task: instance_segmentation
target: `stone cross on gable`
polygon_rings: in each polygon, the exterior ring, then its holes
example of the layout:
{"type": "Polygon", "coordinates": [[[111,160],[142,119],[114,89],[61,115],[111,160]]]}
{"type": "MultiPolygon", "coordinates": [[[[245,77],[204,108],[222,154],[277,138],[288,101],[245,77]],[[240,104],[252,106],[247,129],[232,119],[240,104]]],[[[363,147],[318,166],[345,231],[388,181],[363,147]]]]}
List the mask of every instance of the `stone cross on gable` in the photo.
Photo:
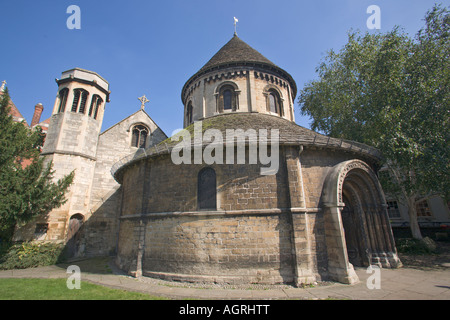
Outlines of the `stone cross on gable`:
{"type": "Polygon", "coordinates": [[[6,80],[5,80],[3,81],[2,82],[2,86],[1,84],[0,91],[4,92],[3,91],[5,90],[6,80]]]}
{"type": "Polygon", "coordinates": [[[140,101],[141,101],[141,109],[143,110],[145,108],[145,104],[149,102],[149,101],[144,94],[143,96],[137,99],[140,101]]]}

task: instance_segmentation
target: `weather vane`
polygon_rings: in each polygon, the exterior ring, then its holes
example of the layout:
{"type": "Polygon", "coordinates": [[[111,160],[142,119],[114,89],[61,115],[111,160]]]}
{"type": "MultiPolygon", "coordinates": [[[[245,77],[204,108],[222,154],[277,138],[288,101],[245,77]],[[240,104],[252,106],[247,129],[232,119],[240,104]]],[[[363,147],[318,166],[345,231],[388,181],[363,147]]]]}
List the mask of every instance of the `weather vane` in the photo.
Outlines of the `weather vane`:
{"type": "Polygon", "coordinates": [[[234,27],[235,31],[234,29],[234,35],[238,35],[237,34],[236,28],[238,20],[235,16],[234,18],[234,27]]]}
{"type": "Polygon", "coordinates": [[[145,108],[145,104],[149,102],[149,101],[144,94],[142,97],[138,98],[138,99],[141,103],[141,109],[143,110],[145,108]]]}

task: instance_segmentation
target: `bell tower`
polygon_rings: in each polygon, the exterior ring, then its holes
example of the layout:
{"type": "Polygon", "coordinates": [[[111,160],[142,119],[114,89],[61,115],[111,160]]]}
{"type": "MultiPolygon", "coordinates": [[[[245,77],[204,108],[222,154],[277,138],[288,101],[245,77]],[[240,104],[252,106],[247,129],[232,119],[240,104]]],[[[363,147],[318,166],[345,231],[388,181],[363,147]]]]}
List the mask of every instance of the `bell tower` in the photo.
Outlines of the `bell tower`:
{"type": "Polygon", "coordinates": [[[105,109],[105,105],[109,100],[110,91],[108,82],[95,72],[75,68],[63,72],[61,79],[55,79],[58,86],[58,92],[53,109],[51,120],[44,145],[42,154],[45,163],[52,161],[55,172],[54,178],[57,180],[75,170],[75,178],[66,196],[67,202],[62,206],[52,211],[48,216],[49,227],[48,240],[66,240],[70,219],[76,216],[78,220],[85,220],[89,217],[90,211],[89,204],[96,159],[97,146],[105,109]]]}

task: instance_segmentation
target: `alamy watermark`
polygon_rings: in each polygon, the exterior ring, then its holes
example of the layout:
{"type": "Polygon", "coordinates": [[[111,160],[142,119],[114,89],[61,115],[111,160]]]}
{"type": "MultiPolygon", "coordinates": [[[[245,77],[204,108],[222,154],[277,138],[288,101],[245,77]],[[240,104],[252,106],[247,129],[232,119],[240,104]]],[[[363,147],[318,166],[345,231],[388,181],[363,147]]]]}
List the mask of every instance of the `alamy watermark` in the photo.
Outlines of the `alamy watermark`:
{"type": "Polygon", "coordinates": [[[76,289],[81,289],[81,271],[79,267],[80,266],[72,265],[67,268],[66,272],[71,275],[67,278],[66,284],[67,288],[71,290],[76,289]]]}
{"type": "Polygon", "coordinates": [[[79,6],[75,5],[71,5],[67,8],[66,12],[67,14],[71,14],[67,19],[66,24],[67,28],[72,30],[73,29],[81,29],[81,10],[79,6]]]}
{"type": "Polygon", "coordinates": [[[171,156],[173,164],[201,164],[205,163],[209,165],[214,164],[259,164],[258,163],[269,167],[260,167],[260,175],[272,175],[277,173],[279,168],[279,129],[259,129],[258,131],[254,129],[226,129],[224,138],[222,131],[215,129],[207,129],[203,132],[203,121],[197,121],[194,124],[193,136],[188,130],[184,129],[171,137],[172,141],[180,142],[172,149],[171,156]],[[248,154],[245,152],[248,146],[248,154]]]}
{"type": "Polygon", "coordinates": [[[371,274],[366,281],[366,285],[369,290],[377,289],[381,289],[381,268],[375,265],[371,265],[367,268],[366,272],[367,274],[371,274]]]}
{"type": "Polygon", "coordinates": [[[381,10],[379,6],[375,5],[371,5],[367,8],[366,12],[367,14],[371,14],[368,18],[366,22],[366,25],[368,29],[381,29],[381,10]]]}

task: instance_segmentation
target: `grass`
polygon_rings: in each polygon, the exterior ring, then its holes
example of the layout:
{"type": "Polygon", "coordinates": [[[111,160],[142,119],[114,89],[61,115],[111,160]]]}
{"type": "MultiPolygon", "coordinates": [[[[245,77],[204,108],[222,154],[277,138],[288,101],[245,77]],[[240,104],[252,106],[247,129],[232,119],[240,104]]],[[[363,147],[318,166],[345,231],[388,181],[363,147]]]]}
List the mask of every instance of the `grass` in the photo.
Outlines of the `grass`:
{"type": "Polygon", "coordinates": [[[30,279],[26,278],[16,279],[0,279],[0,300],[162,300],[163,298],[142,293],[134,292],[123,290],[109,288],[82,281],[80,289],[68,289],[66,283],[67,279],[30,279]]]}

